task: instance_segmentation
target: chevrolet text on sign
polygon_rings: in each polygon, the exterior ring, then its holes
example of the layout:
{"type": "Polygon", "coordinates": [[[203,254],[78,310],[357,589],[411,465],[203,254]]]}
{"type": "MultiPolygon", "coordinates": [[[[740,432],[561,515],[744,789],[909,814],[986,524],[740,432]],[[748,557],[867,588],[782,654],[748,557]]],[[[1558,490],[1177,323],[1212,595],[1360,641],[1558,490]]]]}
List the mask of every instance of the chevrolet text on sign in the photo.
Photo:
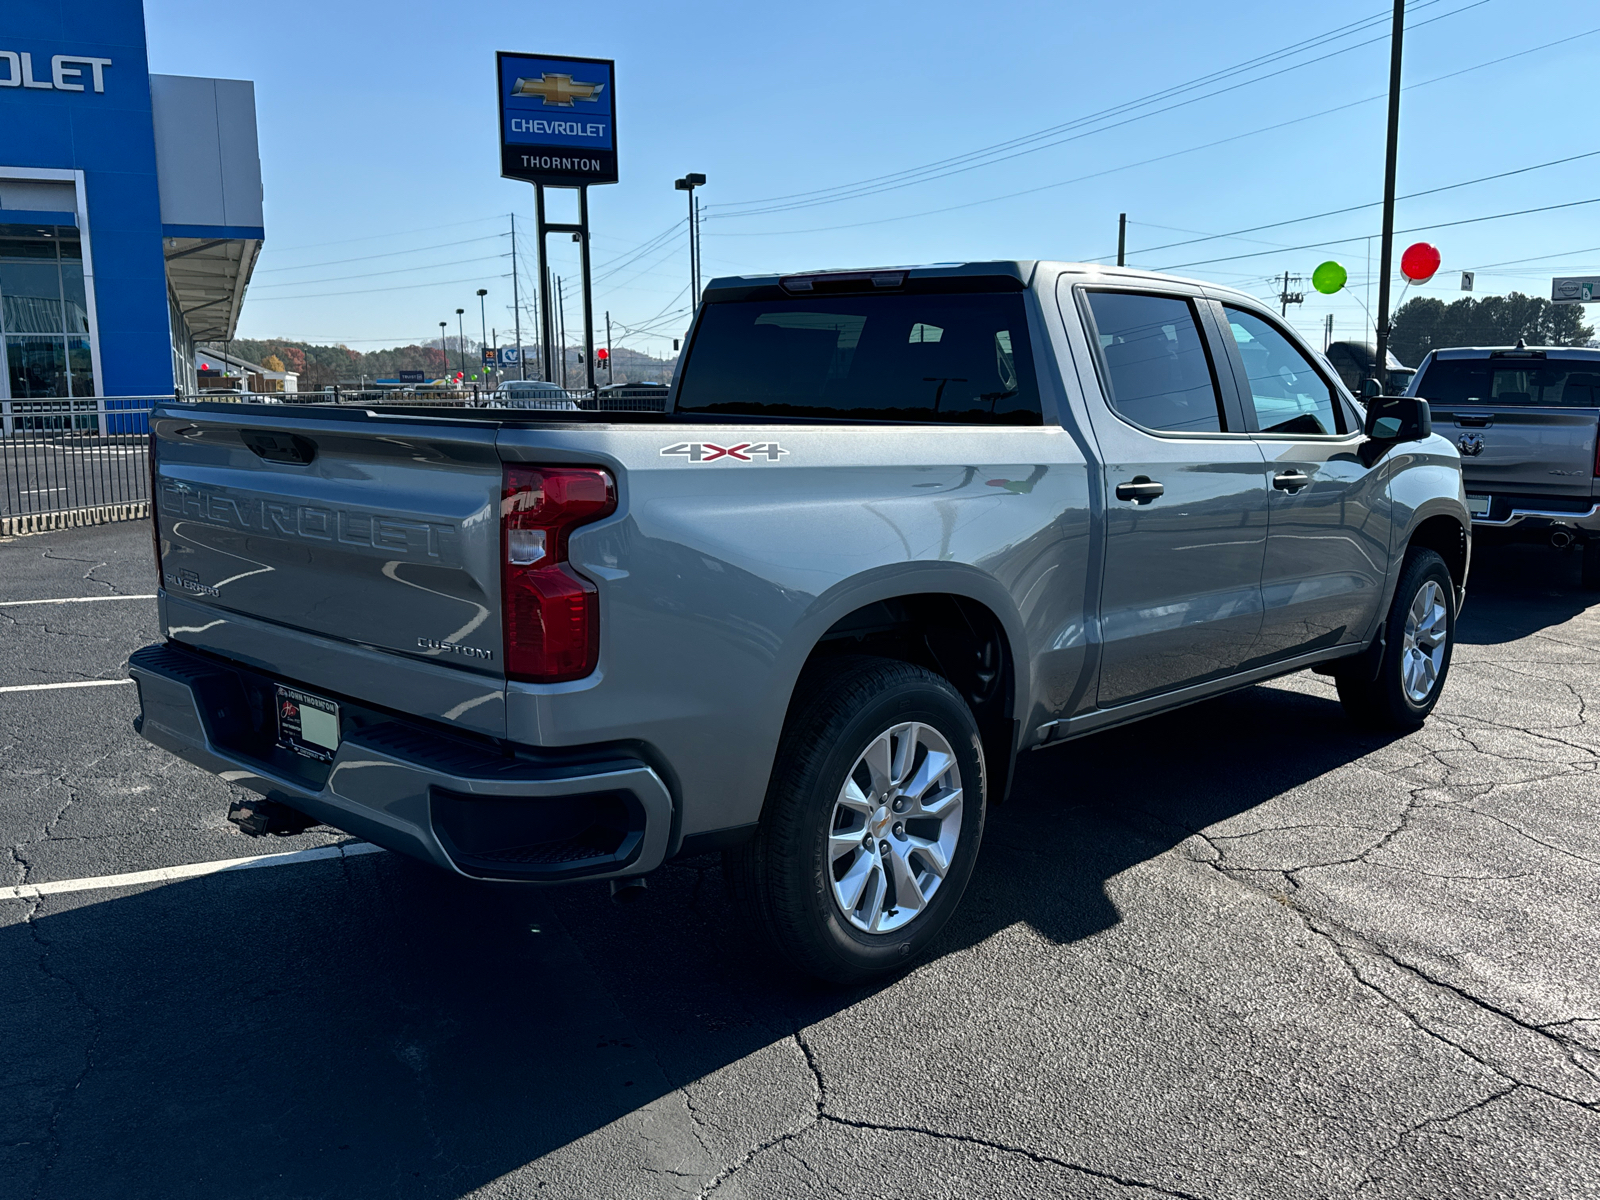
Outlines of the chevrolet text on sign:
{"type": "Polygon", "coordinates": [[[497,53],[497,77],[503,176],[528,182],[569,187],[618,181],[614,98],[614,63],[610,60],[497,53]]]}

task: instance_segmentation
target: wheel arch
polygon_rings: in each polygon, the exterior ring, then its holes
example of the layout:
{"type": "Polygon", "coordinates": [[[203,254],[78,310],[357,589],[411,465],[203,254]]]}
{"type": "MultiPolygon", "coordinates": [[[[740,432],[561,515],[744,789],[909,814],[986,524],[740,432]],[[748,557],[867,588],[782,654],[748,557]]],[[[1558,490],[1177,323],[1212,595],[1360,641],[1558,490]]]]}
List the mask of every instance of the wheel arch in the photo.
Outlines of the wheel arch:
{"type": "Polygon", "coordinates": [[[830,655],[865,653],[917,663],[949,680],[972,709],[982,735],[991,804],[1001,802],[1009,788],[1020,726],[1018,714],[1026,711],[1031,681],[1021,619],[1009,594],[994,578],[963,564],[911,564],[844,581],[816,599],[800,622],[791,644],[795,654],[791,675],[790,707],[803,689],[807,668],[830,655]]]}

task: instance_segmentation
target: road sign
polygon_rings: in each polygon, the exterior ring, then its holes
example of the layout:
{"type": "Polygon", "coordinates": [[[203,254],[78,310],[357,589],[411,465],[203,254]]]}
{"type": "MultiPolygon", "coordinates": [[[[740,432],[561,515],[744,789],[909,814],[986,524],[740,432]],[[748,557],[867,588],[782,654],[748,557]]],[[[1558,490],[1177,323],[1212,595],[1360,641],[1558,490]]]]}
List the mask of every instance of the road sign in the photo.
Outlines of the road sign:
{"type": "Polygon", "coordinates": [[[425,372],[418,370],[402,370],[398,372],[398,379],[400,383],[420,383],[425,381],[426,377],[425,372]]]}
{"type": "Polygon", "coordinates": [[[1555,303],[1585,303],[1600,302],[1600,275],[1586,277],[1557,277],[1553,279],[1551,300],[1555,303]]]}
{"type": "Polygon", "coordinates": [[[499,348],[498,353],[499,364],[503,366],[515,366],[521,363],[520,347],[508,346],[499,348]]]}
{"type": "Polygon", "coordinates": [[[1461,271],[1460,290],[1466,292],[1470,292],[1474,290],[1475,272],[1469,271],[1461,271]]]}
{"type": "Polygon", "coordinates": [[[486,365],[494,365],[497,361],[497,352],[495,348],[489,348],[487,347],[482,349],[482,362],[486,365]]]}
{"type": "Polygon", "coordinates": [[[614,92],[614,62],[610,60],[500,52],[496,55],[503,176],[538,184],[571,187],[618,182],[614,92]]]}

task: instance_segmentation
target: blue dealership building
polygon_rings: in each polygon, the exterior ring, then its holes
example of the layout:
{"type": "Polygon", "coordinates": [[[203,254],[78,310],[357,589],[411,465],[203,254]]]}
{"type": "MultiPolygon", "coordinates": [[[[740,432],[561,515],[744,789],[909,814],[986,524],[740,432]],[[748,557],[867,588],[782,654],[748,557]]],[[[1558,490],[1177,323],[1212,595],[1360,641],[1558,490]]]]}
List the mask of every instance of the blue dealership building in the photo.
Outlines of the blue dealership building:
{"type": "Polygon", "coordinates": [[[14,0],[0,5],[0,336],[5,340],[0,401],[153,395],[194,387],[195,342],[231,339],[265,232],[253,84],[243,81],[149,74],[141,0],[14,0]]]}

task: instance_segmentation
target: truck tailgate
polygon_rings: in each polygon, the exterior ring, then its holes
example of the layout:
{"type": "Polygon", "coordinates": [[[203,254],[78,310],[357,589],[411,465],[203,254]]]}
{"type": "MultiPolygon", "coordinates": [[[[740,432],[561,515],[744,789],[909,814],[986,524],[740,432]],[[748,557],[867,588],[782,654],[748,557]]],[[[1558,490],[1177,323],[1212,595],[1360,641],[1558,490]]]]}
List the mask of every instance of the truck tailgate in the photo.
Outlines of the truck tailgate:
{"type": "Polygon", "coordinates": [[[167,636],[344,695],[445,720],[495,735],[503,732],[503,703],[486,703],[503,692],[500,604],[498,504],[502,477],[493,426],[416,417],[362,421],[302,408],[278,412],[255,406],[172,406],[154,414],[154,494],[167,636]]]}
{"type": "Polygon", "coordinates": [[[1464,475],[1469,493],[1514,493],[1530,495],[1589,496],[1595,476],[1597,428],[1600,424],[1600,411],[1591,408],[1533,407],[1514,405],[1445,405],[1431,404],[1436,431],[1448,435],[1461,452],[1464,475]]]}

